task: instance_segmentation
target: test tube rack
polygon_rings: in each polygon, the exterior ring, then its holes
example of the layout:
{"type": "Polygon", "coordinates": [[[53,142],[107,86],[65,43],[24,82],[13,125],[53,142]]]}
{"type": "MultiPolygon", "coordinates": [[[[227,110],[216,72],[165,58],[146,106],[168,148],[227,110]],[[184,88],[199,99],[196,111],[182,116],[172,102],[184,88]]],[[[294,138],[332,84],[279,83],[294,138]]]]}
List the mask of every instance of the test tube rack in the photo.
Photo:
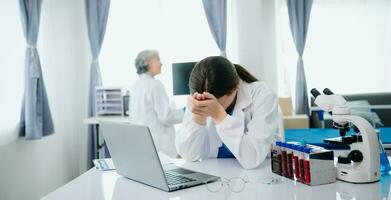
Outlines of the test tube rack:
{"type": "Polygon", "coordinates": [[[298,142],[286,142],[278,141],[271,147],[271,169],[273,173],[280,175],[301,183],[312,186],[332,183],[336,181],[336,169],[334,163],[334,151],[327,150],[322,147],[306,144],[302,145],[298,142]]]}

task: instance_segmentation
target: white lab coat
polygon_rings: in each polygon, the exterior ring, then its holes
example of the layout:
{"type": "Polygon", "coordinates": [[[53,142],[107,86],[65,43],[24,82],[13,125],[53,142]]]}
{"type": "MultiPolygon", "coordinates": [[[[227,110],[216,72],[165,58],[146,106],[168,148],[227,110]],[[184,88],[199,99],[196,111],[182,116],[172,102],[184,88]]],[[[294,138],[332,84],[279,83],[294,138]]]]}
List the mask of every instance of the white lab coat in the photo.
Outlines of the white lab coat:
{"type": "Polygon", "coordinates": [[[249,169],[257,167],[263,162],[270,151],[270,147],[278,130],[279,121],[278,116],[278,101],[277,97],[270,88],[266,86],[264,82],[257,81],[249,84],[242,81],[240,83],[235,106],[232,115],[227,115],[225,119],[216,125],[210,117],[207,118],[206,125],[200,125],[192,120],[192,113],[187,111],[183,120],[181,130],[177,133],[175,142],[178,153],[187,161],[197,161],[201,159],[212,158],[217,158],[219,147],[224,143],[236,158],[243,168],[249,169]]]}
{"type": "Polygon", "coordinates": [[[169,98],[162,83],[158,80],[146,73],[141,75],[138,81],[133,86],[131,90],[129,105],[129,114],[131,123],[141,125],[148,126],[151,132],[156,147],[158,151],[161,151],[170,156],[176,157],[177,153],[175,147],[175,135],[174,124],[182,122],[184,112],[180,109],[176,109],[170,106],[169,98]]]}

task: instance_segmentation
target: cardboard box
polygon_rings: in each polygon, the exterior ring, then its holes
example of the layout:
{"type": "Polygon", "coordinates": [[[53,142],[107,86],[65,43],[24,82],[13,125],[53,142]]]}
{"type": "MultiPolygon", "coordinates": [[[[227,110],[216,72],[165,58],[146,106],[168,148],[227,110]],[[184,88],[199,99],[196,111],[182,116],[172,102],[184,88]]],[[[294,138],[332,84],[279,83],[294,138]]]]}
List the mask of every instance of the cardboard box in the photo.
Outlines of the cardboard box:
{"type": "Polygon", "coordinates": [[[284,128],[287,129],[298,129],[309,128],[309,119],[307,115],[303,114],[294,114],[296,115],[289,116],[285,116],[283,117],[284,121],[284,128]]]}
{"type": "Polygon", "coordinates": [[[292,116],[293,112],[293,109],[291,97],[279,97],[279,103],[281,110],[283,114],[283,116],[292,116]]]}

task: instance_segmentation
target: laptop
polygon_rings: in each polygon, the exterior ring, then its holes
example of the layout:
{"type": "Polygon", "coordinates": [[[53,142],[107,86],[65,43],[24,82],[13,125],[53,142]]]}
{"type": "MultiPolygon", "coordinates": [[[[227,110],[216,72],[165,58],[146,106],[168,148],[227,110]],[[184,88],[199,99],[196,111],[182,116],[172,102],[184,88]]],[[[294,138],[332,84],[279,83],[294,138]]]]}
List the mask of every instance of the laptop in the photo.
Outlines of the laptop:
{"type": "Polygon", "coordinates": [[[221,178],[214,176],[178,167],[172,164],[162,165],[155,147],[152,136],[148,127],[125,123],[105,122],[100,122],[100,128],[115,166],[118,174],[137,182],[142,183],[169,192],[187,188],[216,181],[221,178]]]}

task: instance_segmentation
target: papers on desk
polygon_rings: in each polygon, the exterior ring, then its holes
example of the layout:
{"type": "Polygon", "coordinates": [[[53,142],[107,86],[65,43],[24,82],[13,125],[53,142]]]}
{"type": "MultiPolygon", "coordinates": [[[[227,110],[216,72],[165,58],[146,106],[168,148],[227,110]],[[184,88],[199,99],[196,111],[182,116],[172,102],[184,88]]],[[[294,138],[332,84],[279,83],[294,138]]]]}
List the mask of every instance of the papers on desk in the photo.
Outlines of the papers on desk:
{"type": "Polygon", "coordinates": [[[112,159],[94,159],[93,162],[96,168],[97,169],[103,171],[115,170],[115,167],[113,163],[112,159]]]}
{"type": "Polygon", "coordinates": [[[182,159],[178,158],[173,158],[169,156],[162,152],[158,152],[158,154],[160,161],[162,165],[171,164],[176,164],[180,165],[186,162],[182,159]]]}

